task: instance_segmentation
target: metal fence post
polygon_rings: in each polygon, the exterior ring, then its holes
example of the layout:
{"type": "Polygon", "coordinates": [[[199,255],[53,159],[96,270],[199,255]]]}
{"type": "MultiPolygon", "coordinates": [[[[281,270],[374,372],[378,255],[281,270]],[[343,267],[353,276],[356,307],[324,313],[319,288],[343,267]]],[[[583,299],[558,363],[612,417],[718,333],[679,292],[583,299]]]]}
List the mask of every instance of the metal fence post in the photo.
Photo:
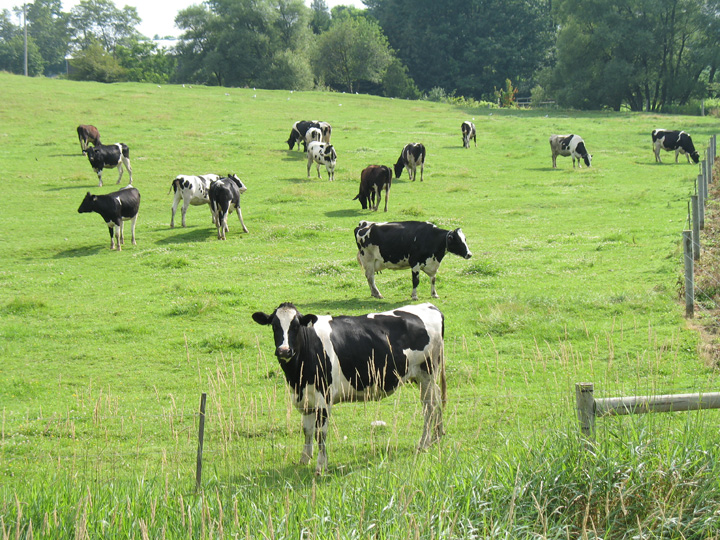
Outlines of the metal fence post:
{"type": "Polygon", "coordinates": [[[200,405],[199,423],[198,446],[196,468],[196,490],[201,489],[202,467],[202,459],[204,439],[205,408],[206,402],[206,393],[202,393],[200,405]]]}

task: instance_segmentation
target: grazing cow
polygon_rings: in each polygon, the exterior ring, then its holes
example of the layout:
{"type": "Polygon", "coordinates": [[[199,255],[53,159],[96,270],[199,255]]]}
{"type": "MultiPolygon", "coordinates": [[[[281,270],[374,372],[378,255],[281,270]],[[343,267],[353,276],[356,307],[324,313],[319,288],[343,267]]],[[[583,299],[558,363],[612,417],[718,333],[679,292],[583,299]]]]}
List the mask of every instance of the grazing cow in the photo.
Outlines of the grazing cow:
{"type": "Polygon", "coordinates": [[[301,141],[304,146],[304,151],[307,152],[307,147],[306,136],[308,129],[312,128],[312,127],[320,129],[322,136],[321,140],[326,143],[330,143],[332,129],[329,123],[318,121],[299,121],[294,123],[288,140],[287,141],[290,150],[292,150],[297,142],[299,151],[301,141]]]}
{"type": "Polygon", "coordinates": [[[470,139],[473,139],[475,143],[475,147],[477,147],[476,134],[476,129],[474,123],[469,121],[464,121],[461,126],[463,140],[463,144],[464,148],[469,148],[470,139]]]}
{"type": "Polygon", "coordinates": [[[306,149],[309,144],[314,141],[321,142],[322,140],[322,131],[318,127],[312,127],[307,130],[305,137],[305,145],[306,149]]]}
{"type": "Polygon", "coordinates": [[[244,232],[249,232],[244,223],[240,206],[240,195],[247,190],[246,186],[234,173],[226,177],[220,178],[216,181],[211,183],[209,190],[209,199],[214,223],[216,224],[218,232],[218,239],[222,240],[226,240],[226,232],[229,232],[227,220],[229,212],[235,209],[238,216],[244,232]]]}
{"type": "Polygon", "coordinates": [[[403,168],[406,168],[411,181],[415,181],[417,167],[419,164],[421,175],[420,181],[423,181],[423,175],[424,163],[426,152],[424,145],[420,143],[409,143],[404,147],[398,160],[394,166],[395,177],[400,178],[403,168]]]}
{"type": "Polygon", "coordinates": [[[180,199],[184,200],[181,211],[182,217],[182,227],[186,227],[186,214],[187,210],[190,205],[196,206],[200,205],[209,204],[209,188],[212,183],[221,177],[215,174],[206,174],[197,176],[187,175],[178,175],[173,181],[171,185],[171,190],[174,190],[174,198],[172,208],[172,213],[170,227],[174,229],[174,219],[180,199]]]}
{"type": "Polygon", "coordinates": [[[302,423],[305,441],[300,459],[300,464],[309,464],[313,453],[313,439],[317,436],[318,452],[315,474],[321,474],[327,467],[326,441],[329,417],[333,405],[341,402],[379,400],[391,394],[400,386],[410,381],[419,385],[425,424],[417,449],[422,450],[437,441],[443,434],[442,409],[446,399],[446,385],[444,351],[444,315],[431,303],[400,307],[389,311],[359,316],[332,316],[302,315],[292,303],[283,303],[270,314],[255,312],[251,318],[260,325],[272,325],[275,344],[275,353],[292,392],[295,407],[303,416],[302,423]]]}
{"type": "Polygon", "coordinates": [[[569,135],[558,135],[552,134],[549,140],[551,148],[553,168],[557,168],[556,163],[556,159],[558,155],[567,157],[568,156],[572,157],[573,168],[575,168],[575,161],[577,160],[579,169],[581,166],[581,159],[584,161],[587,167],[591,166],[592,156],[588,153],[583,140],[580,136],[571,134],[569,135]]]}
{"type": "Polygon", "coordinates": [[[435,286],[436,276],[439,267],[447,251],[469,260],[472,255],[464,235],[460,228],[451,231],[438,228],[432,223],[415,221],[380,223],[361,221],[354,231],[358,252],[357,258],[364,271],[373,297],[383,298],[375,284],[375,274],[384,269],[399,269],[410,268],[412,273],[412,300],[417,300],[417,291],[420,269],[431,278],[431,292],[433,299],[438,297],[435,286]]]}
{"type": "Polygon", "coordinates": [[[381,200],[381,193],[384,188],[385,192],[385,204],[384,211],[387,212],[387,208],[389,192],[392,180],[392,172],[388,166],[371,165],[362,170],[360,185],[358,194],[353,200],[359,200],[363,209],[367,209],[369,205],[375,211],[377,211],[381,200]]]}
{"type": "Polygon", "coordinates": [[[122,143],[107,145],[100,145],[93,148],[87,147],[87,156],[94,171],[97,173],[99,181],[99,187],[103,186],[102,177],[102,170],[105,168],[113,168],[117,167],[119,171],[119,177],[116,184],[119,184],[123,174],[123,163],[127,169],[130,176],[130,184],[132,184],[132,171],[129,158],[129,150],[128,146],[122,143]]]}
{"type": "Polygon", "coordinates": [[[679,154],[685,154],[689,164],[691,157],[694,163],[698,163],[700,158],[699,154],[696,150],[689,134],[686,131],[655,129],[652,133],[653,148],[655,156],[656,162],[661,163],[660,154],[661,149],[667,151],[675,151],[675,162],[678,163],[678,158],[679,154]]]}
{"type": "Polygon", "coordinates": [[[93,195],[88,191],[78,210],[78,213],[86,213],[95,212],[101,215],[108,227],[111,240],[110,249],[116,249],[121,252],[121,246],[124,242],[124,221],[131,220],[132,236],[132,244],[136,246],[135,228],[140,202],[140,195],[137,189],[130,185],[118,191],[104,195],[93,195]]]}
{"type": "Polygon", "coordinates": [[[79,125],[77,128],[77,132],[83,156],[85,154],[90,142],[92,142],[94,147],[101,145],[99,133],[96,127],[92,125],[79,125]]]}
{"type": "Polygon", "coordinates": [[[328,143],[314,141],[307,145],[308,156],[307,171],[307,177],[310,178],[310,170],[314,161],[317,165],[317,170],[318,178],[321,178],[320,169],[321,164],[325,165],[330,181],[334,181],[334,173],[337,156],[334,147],[328,143]]]}

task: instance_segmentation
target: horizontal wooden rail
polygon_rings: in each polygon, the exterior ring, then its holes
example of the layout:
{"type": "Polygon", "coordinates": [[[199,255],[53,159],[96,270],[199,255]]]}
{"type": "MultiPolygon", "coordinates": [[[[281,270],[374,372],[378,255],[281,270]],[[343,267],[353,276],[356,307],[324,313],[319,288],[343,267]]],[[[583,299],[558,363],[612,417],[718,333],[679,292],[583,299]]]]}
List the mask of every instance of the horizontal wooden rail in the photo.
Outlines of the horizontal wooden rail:
{"type": "Polygon", "coordinates": [[[595,417],[662,412],[677,412],[720,408],[720,392],[647,396],[618,397],[594,399],[594,383],[576,383],[576,406],[578,418],[583,435],[590,439],[594,439],[595,433],[595,417]]]}

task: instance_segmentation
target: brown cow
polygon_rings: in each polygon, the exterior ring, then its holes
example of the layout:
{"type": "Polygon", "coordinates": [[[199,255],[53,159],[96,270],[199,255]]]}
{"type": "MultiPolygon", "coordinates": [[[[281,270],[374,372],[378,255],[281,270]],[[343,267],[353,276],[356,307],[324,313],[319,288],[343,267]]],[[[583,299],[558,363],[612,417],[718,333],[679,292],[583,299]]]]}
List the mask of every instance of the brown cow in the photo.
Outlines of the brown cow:
{"type": "Polygon", "coordinates": [[[99,133],[96,127],[92,125],[79,125],[77,128],[78,137],[79,139],[83,155],[87,154],[87,149],[89,145],[89,142],[93,142],[93,146],[99,146],[101,143],[99,133]]]}
{"type": "Polygon", "coordinates": [[[378,165],[371,165],[362,170],[360,185],[358,194],[353,200],[359,200],[363,209],[367,209],[369,205],[372,210],[377,211],[381,200],[381,193],[384,188],[385,192],[385,204],[384,211],[387,212],[387,208],[389,192],[392,180],[392,172],[389,167],[378,165]]]}

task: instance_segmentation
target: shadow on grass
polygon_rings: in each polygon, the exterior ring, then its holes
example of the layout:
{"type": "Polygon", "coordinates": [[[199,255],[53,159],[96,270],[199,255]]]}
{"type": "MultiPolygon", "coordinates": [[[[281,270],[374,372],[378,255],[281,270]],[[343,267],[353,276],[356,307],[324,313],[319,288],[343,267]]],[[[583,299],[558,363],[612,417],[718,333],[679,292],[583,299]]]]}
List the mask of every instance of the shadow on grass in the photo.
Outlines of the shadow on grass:
{"type": "Polygon", "coordinates": [[[370,219],[378,215],[378,212],[363,210],[360,208],[355,209],[344,209],[329,211],[324,214],[328,217],[335,218],[355,217],[358,218],[363,218],[369,221],[375,221],[375,219],[370,219]]]}
{"type": "Polygon", "coordinates": [[[109,245],[104,244],[102,245],[97,244],[73,248],[61,251],[52,256],[57,259],[82,257],[95,255],[105,250],[109,249],[109,245]]]}
{"type": "Polygon", "coordinates": [[[170,232],[169,236],[156,241],[156,244],[161,245],[166,245],[199,242],[203,242],[212,237],[217,235],[216,229],[199,227],[187,228],[172,228],[168,227],[165,229],[160,229],[170,232]]]}

